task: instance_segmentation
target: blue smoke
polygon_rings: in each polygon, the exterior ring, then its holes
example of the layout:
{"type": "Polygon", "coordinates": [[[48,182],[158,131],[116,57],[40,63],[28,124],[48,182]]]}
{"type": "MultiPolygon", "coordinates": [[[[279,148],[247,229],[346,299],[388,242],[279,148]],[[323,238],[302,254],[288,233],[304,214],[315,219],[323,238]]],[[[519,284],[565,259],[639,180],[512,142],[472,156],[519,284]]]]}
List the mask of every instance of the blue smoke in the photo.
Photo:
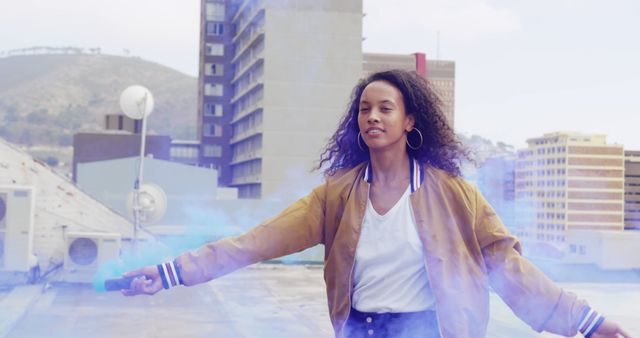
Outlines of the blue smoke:
{"type": "MultiPolygon", "coordinates": [[[[154,265],[174,258],[186,251],[196,249],[207,243],[223,238],[237,236],[259,224],[264,220],[275,215],[296,199],[304,194],[288,192],[277,194],[278,198],[272,198],[257,200],[248,199],[242,200],[218,200],[215,205],[191,205],[182,210],[184,217],[184,225],[172,227],[173,234],[163,235],[152,226],[146,226],[147,230],[155,232],[157,241],[139,241],[137,254],[130,250],[122,252],[119,260],[106,262],[99,267],[93,279],[93,286],[96,291],[104,292],[104,280],[119,277],[125,272],[137,269],[149,265],[154,265]]],[[[280,262],[287,264],[296,264],[308,262],[303,253],[297,253],[289,256],[279,258],[280,262]]]]}

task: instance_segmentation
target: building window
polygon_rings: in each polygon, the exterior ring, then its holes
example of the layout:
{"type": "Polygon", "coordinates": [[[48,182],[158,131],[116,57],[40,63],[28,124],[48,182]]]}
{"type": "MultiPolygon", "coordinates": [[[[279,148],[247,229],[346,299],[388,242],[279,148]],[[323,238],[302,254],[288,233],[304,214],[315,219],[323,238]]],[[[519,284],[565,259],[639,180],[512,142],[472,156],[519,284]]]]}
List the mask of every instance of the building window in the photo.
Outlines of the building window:
{"type": "Polygon", "coordinates": [[[224,32],[224,24],[219,22],[207,22],[206,25],[206,35],[211,36],[221,36],[224,32]]]}
{"type": "Polygon", "coordinates": [[[225,11],[225,4],[223,3],[219,3],[213,2],[215,3],[207,3],[206,6],[206,20],[209,21],[224,21],[225,11]]]}
{"type": "Polygon", "coordinates": [[[203,156],[206,157],[220,157],[222,153],[222,147],[218,145],[205,145],[203,149],[203,156]]]}
{"type": "Polygon", "coordinates": [[[205,123],[203,127],[203,135],[209,137],[214,136],[212,137],[222,136],[222,126],[218,124],[212,123],[205,123]]]}
{"type": "Polygon", "coordinates": [[[206,84],[205,87],[205,93],[203,93],[207,96],[222,96],[223,94],[223,86],[220,84],[206,84]]]}
{"type": "Polygon", "coordinates": [[[219,43],[206,43],[205,48],[205,52],[207,56],[220,56],[224,55],[224,45],[219,43]]]}
{"type": "Polygon", "coordinates": [[[218,63],[205,63],[205,75],[208,76],[219,76],[223,75],[223,65],[218,63]]]}
{"type": "Polygon", "coordinates": [[[241,198],[260,198],[261,194],[261,186],[257,184],[249,184],[251,185],[247,185],[239,187],[238,192],[238,197],[241,198]]]}
{"type": "Polygon", "coordinates": [[[189,158],[196,159],[198,156],[198,148],[196,147],[188,147],[172,146],[170,149],[170,154],[172,158],[189,158]]]}
{"type": "Polygon", "coordinates": [[[221,116],[223,115],[222,108],[222,104],[206,103],[204,105],[204,115],[207,116],[221,116]]]}

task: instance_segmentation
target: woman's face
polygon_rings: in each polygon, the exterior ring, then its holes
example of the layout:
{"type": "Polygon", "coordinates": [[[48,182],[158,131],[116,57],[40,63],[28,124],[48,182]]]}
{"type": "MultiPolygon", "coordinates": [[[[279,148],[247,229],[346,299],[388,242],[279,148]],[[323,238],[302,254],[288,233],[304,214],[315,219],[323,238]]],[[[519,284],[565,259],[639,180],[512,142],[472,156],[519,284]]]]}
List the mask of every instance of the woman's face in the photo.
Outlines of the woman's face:
{"type": "Polygon", "coordinates": [[[361,136],[371,151],[397,148],[398,151],[405,151],[406,133],[413,128],[414,120],[413,116],[406,113],[402,93],[397,88],[387,81],[374,81],[365,87],[359,102],[358,124],[361,136]]]}

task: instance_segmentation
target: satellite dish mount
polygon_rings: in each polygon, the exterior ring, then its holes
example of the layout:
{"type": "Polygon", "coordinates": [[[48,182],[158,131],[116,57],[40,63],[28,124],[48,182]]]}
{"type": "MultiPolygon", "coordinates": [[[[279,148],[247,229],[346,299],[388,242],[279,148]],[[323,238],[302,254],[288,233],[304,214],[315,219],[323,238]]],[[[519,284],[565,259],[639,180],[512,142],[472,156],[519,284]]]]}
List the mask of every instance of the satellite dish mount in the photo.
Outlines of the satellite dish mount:
{"type": "Polygon", "coordinates": [[[159,186],[151,184],[142,185],[143,177],[144,161],[146,141],[146,127],[147,119],[153,110],[154,106],[154,100],[152,95],[148,89],[139,85],[134,85],[125,89],[120,96],[120,106],[125,115],[133,119],[142,120],[140,150],[138,170],[137,176],[134,182],[133,189],[127,200],[127,208],[130,212],[133,218],[133,247],[135,252],[137,247],[138,235],[138,231],[143,223],[148,223],[159,220],[166,210],[166,196],[159,186]]]}

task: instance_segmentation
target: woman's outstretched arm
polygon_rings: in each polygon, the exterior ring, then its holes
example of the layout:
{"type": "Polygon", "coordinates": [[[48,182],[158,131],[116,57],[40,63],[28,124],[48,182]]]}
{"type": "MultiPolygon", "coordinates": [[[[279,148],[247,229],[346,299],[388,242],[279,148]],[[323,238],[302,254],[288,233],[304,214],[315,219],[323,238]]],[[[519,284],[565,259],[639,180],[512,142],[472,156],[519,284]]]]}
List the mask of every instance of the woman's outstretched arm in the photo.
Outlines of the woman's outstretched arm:
{"type": "Polygon", "coordinates": [[[535,266],[521,255],[521,247],[519,241],[509,233],[493,209],[480,193],[476,189],[476,215],[475,230],[482,252],[492,288],[514,312],[521,319],[538,332],[546,331],[566,336],[574,336],[579,332],[587,337],[596,338],[623,337],[631,337],[617,325],[589,307],[586,301],[578,298],[575,294],[566,291],[559,287],[535,266]]]}
{"type": "Polygon", "coordinates": [[[188,286],[206,282],[248,265],[262,261],[287,255],[312,247],[323,242],[325,215],[325,184],[314,189],[311,193],[292,204],[278,215],[253,228],[240,236],[227,238],[207,244],[195,251],[183,253],[173,261],[128,272],[123,276],[128,277],[139,276],[132,281],[130,289],[122,291],[127,296],[142,294],[154,294],[164,288],[168,288],[182,284],[188,286]]]}

